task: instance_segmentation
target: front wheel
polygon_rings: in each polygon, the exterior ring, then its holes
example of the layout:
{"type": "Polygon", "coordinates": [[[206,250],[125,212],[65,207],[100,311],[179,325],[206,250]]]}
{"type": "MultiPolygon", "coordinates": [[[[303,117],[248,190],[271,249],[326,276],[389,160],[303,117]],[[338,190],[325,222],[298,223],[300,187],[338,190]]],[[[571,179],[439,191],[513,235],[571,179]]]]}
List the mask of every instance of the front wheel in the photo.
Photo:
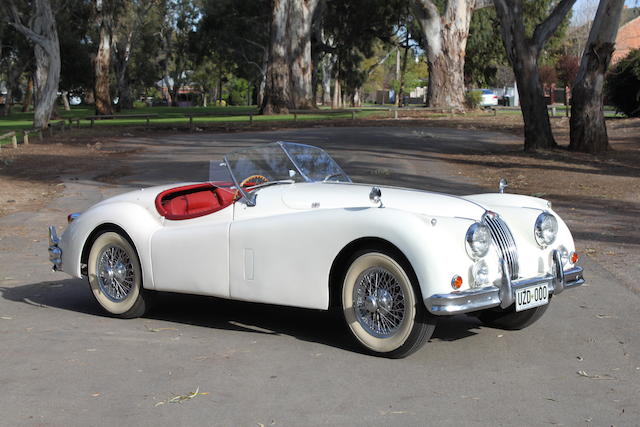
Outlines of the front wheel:
{"type": "Polygon", "coordinates": [[[496,308],[483,311],[476,314],[477,318],[483,323],[488,326],[501,329],[510,330],[518,330],[526,328],[541,318],[546,311],[550,303],[541,306],[518,312],[515,311],[515,305],[505,309],[496,308]]]}
{"type": "Polygon", "coordinates": [[[405,264],[389,254],[370,250],[357,252],[352,258],[343,280],[342,293],[342,309],[345,320],[351,333],[366,350],[375,355],[392,358],[402,358],[418,350],[431,336],[435,328],[435,321],[426,311],[418,289],[410,277],[410,269],[405,264]]]}
{"type": "Polygon", "coordinates": [[[146,310],[146,305],[144,291],[142,287],[142,274],[139,259],[136,251],[130,242],[118,233],[112,232],[106,232],[98,237],[94,242],[89,253],[88,264],[88,272],[90,288],[95,299],[106,312],[117,317],[126,318],[132,318],[142,316],[146,310]]]}

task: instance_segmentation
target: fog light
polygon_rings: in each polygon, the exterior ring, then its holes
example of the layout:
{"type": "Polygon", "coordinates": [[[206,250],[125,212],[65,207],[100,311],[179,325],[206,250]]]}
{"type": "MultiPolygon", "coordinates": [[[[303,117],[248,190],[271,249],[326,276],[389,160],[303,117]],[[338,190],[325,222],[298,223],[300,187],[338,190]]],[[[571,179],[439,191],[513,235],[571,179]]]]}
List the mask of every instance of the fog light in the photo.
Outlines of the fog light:
{"type": "Polygon", "coordinates": [[[487,263],[483,260],[479,260],[479,261],[475,263],[472,270],[473,279],[473,287],[478,287],[486,285],[489,283],[489,268],[487,263]]]}
{"type": "Polygon", "coordinates": [[[454,290],[457,290],[461,288],[463,281],[462,277],[458,275],[454,275],[451,281],[451,285],[454,290]]]}

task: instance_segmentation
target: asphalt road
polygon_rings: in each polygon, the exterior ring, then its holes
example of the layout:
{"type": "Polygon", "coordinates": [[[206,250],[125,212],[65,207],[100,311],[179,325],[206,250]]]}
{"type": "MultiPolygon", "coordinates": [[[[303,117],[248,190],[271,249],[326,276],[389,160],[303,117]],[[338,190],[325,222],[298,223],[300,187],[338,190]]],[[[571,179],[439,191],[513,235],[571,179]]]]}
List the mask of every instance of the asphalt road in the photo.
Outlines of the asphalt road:
{"type": "Polygon", "coordinates": [[[599,265],[585,256],[587,285],[555,297],[544,317],[526,330],[511,332],[481,326],[473,317],[443,318],[429,344],[406,360],[388,360],[360,354],[337,317],[322,312],[171,294],[160,296],[156,309],[146,317],[130,321],[101,316],[84,281],[50,272],[46,252],[46,225],[64,226],[68,212],[79,211],[104,198],[139,186],[207,179],[209,159],[219,158],[231,148],[280,139],[316,144],[326,148],[357,181],[393,184],[462,194],[483,190],[434,157],[435,153],[460,150],[485,150],[493,144],[512,144],[511,137],[493,133],[447,129],[375,128],[322,128],[305,130],[125,139],[117,143],[123,147],[147,149],[126,159],[132,173],[113,184],[98,183],[89,176],[66,176],[64,195],[39,212],[18,213],[0,219],[0,426],[178,425],[255,426],[376,425],[553,425],[640,426],[640,333],[638,329],[640,297],[616,281],[599,265]]]}

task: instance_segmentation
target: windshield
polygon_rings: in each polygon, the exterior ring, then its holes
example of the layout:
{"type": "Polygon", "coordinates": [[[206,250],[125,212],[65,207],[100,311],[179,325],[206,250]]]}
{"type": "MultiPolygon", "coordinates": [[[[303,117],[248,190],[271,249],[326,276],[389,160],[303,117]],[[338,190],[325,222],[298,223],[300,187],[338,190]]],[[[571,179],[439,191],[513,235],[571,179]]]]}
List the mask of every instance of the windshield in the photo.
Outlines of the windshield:
{"type": "Polygon", "coordinates": [[[326,152],[320,148],[307,145],[288,142],[277,142],[271,144],[239,150],[229,154],[225,158],[225,164],[229,171],[235,184],[249,200],[254,201],[245,190],[258,186],[280,183],[305,182],[351,182],[350,178],[326,152]]]}

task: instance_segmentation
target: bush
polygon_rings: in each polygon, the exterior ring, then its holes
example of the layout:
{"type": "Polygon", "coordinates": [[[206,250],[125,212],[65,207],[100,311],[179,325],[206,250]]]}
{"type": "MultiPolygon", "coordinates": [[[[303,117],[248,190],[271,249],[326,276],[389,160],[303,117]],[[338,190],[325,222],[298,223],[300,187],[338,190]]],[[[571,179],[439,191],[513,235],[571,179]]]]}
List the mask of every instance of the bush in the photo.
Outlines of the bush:
{"type": "Polygon", "coordinates": [[[482,100],[482,95],[481,91],[475,90],[470,90],[472,91],[467,91],[465,95],[465,101],[467,108],[472,109],[478,109],[482,100]]]}
{"type": "Polygon", "coordinates": [[[609,104],[615,107],[617,111],[621,112],[629,117],[640,117],[640,49],[636,49],[631,51],[628,55],[617,63],[609,72],[606,79],[605,92],[609,104]]]}

